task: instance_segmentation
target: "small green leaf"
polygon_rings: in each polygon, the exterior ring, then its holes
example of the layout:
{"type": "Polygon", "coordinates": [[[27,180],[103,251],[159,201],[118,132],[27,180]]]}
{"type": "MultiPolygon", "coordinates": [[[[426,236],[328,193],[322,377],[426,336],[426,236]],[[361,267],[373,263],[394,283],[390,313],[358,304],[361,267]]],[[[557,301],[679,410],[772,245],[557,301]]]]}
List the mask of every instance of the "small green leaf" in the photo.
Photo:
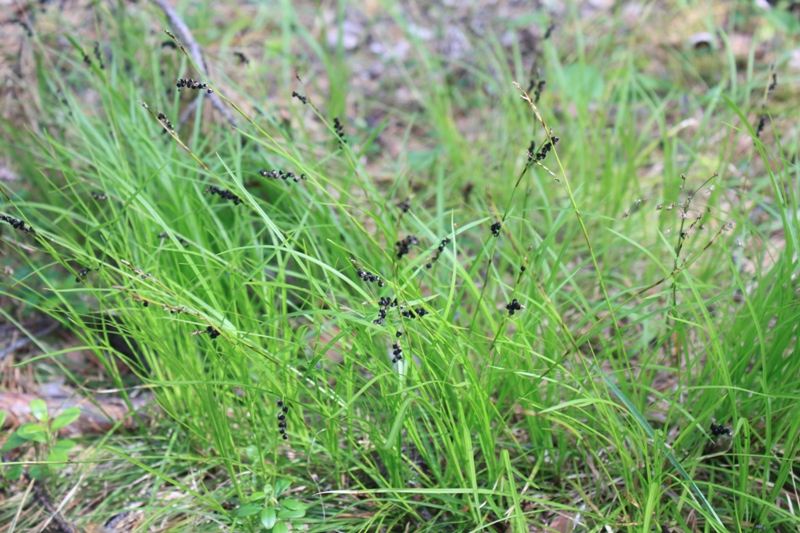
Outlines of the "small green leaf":
{"type": "Polygon", "coordinates": [[[265,493],[263,492],[256,492],[251,495],[250,500],[253,501],[260,501],[264,499],[265,497],[265,493]]]}
{"type": "Polygon", "coordinates": [[[249,503],[240,507],[237,511],[236,516],[241,517],[251,516],[253,515],[258,514],[262,507],[261,504],[249,503]]]}
{"type": "Polygon", "coordinates": [[[282,506],[294,510],[306,509],[306,505],[298,500],[292,499],[286,499],[281,502],[282,506]]]}
{"type": "Polygon", "coordinates": [[[52,449],[50,453],[47,456],[46,460],[49,462],[61,462],[65,463],[68,461],[68,457],[66,451],[56,449],[52,449]]]}
{"type": "Polygon", "coordinates": [[[266,528],[272,528],[275,526],[277,518],[275,508],[271,505],[262,509],[260,519],[262,525],[266,528]]]}
{"type": "Polygon", "coordinates": [[[54,451],[57,450],[61,451],[66,452],[73,448],[77,444],[74,440],[68,439],[59,439],[52,448],[54,451]]]}
{"type": "Polygon", "coordinates": [[[6,411],[0,411],[0,429],[1,429],[5,421],[7,415],[6,411]]]}
{"type": "Polygon", "coordinates": [[[42,443],[46,443],[46,432],[44,427],[35,423],[30,423],[22,425],[18,428],[16,434],[17,432],[21,438],[28,440],[33,440],[42,443]]]}
{"type": "Polygon", "coordinates": [[[30,402],[30,406],[31,412],[36,419],[42,422],[46,422],[47,418],[47,406],[44,400],[40,399],[35,399],[30,402]]]}
{"type": "Polygon", "coordinates": [[[288,519],[302,518],[306,513],[306,505],[294,499],[281,500],[282,509],[278,513],[279,518],[288,519]]]}
{"type": "Polygon", "coordinates": [[[263,490],[263,492],[267,495],[271,495],[273,491],[273,488],[271,484],[265,484],[263,490]]]}
{"type": "Polygon", "coordinates": [[[5,452],[14,449],[24,444],[29,440],[21,436],[20,436],[18,431],[16,431],[10,435],[0,450],[0,452],[5,452]]]}
{"type": "Polygon", "coordinates": [[[37,480],[41,479],[46,475],[48,470],[46,466],[42,465],[35,465],[30,467],[29,472],[30,477],[37,480]]]}
{"type": "Polygon", "coordinates": [[[275,490],[275,496],[277,497],[281,495],[284,491],[288,489],[291,484],[291,481],[287,479],[280,479],[276,481],[275,490]]]}
{"type": "Polygon", "coordinates": [[[57,416],[53,422],[51,427],[53,431],[57,431],[62,428],[67,426],[73,422],[79,417],[81,412],[80,408],[72,407],[65,410],[57,416]]]}
{"type": "Polygon", "coordinates": [[[272,533],[289,533],[289,529],[287,524],[284,522],[276,522],[276,523],[272,529],[272,533]]]}
{"type": "Polygon", "coordinates": [[[5,472],[6,479],[12,480],[16,480],[21,476],[22,472],[22,464],[11,465],[5,472]]]}
{"type": "Polygon", "coordinates": [[[250,461],[254,462],[258,460],[259,458],[258,448],[254,445],[250,445],[245,447],[243,451],[246,456],[250,461]]]}

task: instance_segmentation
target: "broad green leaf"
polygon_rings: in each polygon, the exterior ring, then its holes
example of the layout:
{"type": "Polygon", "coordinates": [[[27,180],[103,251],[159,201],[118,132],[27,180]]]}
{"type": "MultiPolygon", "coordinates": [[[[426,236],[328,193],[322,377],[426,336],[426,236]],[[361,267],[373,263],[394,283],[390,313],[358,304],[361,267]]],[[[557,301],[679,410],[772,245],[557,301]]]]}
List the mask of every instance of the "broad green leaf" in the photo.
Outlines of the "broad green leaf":
{"type": "Polygon", "coordinates": [[[265,493],[263,492],[256,492],[251,495],[250,500],[255,502],[256,501],[260,501],[264,499],[265,497],[265,493]]]}
{"type": "Polygon", "coordinates": [[[302,518],[306,513],[306,507],[303,503],[293,499],[289,499],[281,501],[282,508],[278,513],[279,518],[287,519],[302,518]]]}
{"type": "Polygon", "coordinates": [[[5,452],[11,450],[20,446],[28,442],[28,439],[20,436],[18,431],[16,431],[10,435],[0,450],[0,452],[5,452]]]}
{"type": "Polygon", "coordinates": [[[73,448],[77,444],[74,440],[68,439],[59,439],[52,448],[53,450],[57,450],[61,451],[66,452],[73,448]]]}
{"type": "Polygon", "coordinates": [[[261,505],[254,503],[249,503],[242,506],[238,509],[236,514],[238,517],[242,517],[251,516],[259,513],[262,507],[261,505]]]}
{"type": "Polygon", "coordinates": [[[68,457],[66,452],[61,450],[54,449],[47,455],[46,460],[49,462],[62,462],[66,463],[68,461],[68,457]]]}
{"type": "Polygon", "coordinates": [[[46,422],[47,418],[47,406],[44,400],[36,398],[30,402],[30,407],[32,415],[38,420],[42,422],[46,422]]]}
{"type": "Polygon", "coordinates": [[[284,491],[288,489],[291,484],[291,481],[287,479],[280,479],[276,481],[275,490],[275,496],[277,497],[281,495],[284,491]]]}
{"type": "Polygon", "coordinates": [[[289,533],[289,529],[287,524],[284,522],[277,522],[272,529],[272,533],[289,533]]]}
{"type": "Polygon", "coordinates": [[[294,510],[306,509],[306,505],[298,500],[292,499],[286,499],[281,502],[282,506],[294,510]]]}
{"type": "Polygon", "coordinates": [[[72,407],[65,410],[55,418],[53,422],[51,427],[53,431],[57,431],[62,428],[67,426],[80,417],[81,409],[76,407],[72,407]]]}
{"type": "Polygon", "coordinates": [[[0,427],[1,429],[5,421],[7,415],[6,411],[0,411],[0,427]]]}
{"type": "Polygon", "coordinates": [[[22,465],[16,464],[6,469],[5,474],[5,478],[11,480],[16,480],[21,476],[22,472],[22,465]]]}
{"type": "Polygon", "coordinates": [[[277,518],[275,508],[271,505],[270,505],[262,509],[260,519],[262,525],[266,528],[272,528],[275,526],[277,518]]]}
{"type": "Polygon", "coordinates": [[[37,480],[41,479],[46,475],[48,470],[46,466],[42,465],[35,465],[29,468],[29,473],[30,477],[37,480]]]}
{"type": "Polygon", "coordinates": [[[35,442],[46,443],[46,433],[45,428],[35,423],[29,423],[23,425],[18,428],[17,433],[24,439],[37,441],[35,442]]]}

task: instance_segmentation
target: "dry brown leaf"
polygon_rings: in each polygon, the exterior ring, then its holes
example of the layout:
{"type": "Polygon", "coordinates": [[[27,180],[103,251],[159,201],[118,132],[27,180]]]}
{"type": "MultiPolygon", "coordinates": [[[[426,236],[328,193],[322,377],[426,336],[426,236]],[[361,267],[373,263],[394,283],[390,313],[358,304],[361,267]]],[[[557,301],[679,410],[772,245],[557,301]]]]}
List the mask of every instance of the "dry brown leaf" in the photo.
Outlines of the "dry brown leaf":
{"type": "Polygon", "coordinates": [[[562,533],[571,533],[574,528],[576,520],[576,513],[565,513],[561,512],[551,522],[548,529],[562,533]]]}

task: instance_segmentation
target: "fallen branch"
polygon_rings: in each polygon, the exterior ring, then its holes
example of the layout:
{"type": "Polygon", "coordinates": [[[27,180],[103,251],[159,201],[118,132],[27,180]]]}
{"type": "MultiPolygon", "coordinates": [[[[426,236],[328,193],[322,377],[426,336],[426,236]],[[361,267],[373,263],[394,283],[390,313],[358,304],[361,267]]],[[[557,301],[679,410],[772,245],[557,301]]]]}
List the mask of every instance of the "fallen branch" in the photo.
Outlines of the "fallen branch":
{"type": "MultiPolygon", "coordinates": [[[[207,69],[203,57],[202,50],[194,38],[188,27],[182,19],[172,7],[168,4],[166,0],[152,0],[150,1],[163,11],[176,33],[178,33],[182,41],[200,73],[204,78],[208,78],[207,69]]],[[[235,119],[229,111],[223,104],[221,100],[216,93],[207,94],[213,105],[233,127],[237,126],[235,119]]]]}

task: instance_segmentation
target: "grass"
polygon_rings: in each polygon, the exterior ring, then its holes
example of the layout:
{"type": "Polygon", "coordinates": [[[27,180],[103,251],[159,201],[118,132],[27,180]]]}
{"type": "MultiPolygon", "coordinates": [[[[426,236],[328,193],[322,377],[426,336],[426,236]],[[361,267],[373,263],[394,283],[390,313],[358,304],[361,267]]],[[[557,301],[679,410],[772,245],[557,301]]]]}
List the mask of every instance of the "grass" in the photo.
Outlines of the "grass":
{"type": "MultiPolygon", "coordinates": [[[[787,48],[797,35],[777,13],[765,18],[744,2],[728,5],[729,25],[719,28],[712,13],[677,2],[648,5],[632,27],[621,16],[590,19],[580,4],[569,4],[551,38],[532,50],[504,41],[496,25],[548,27],[548,14],[532,11],[527,18],[491,21],[466,57],[447,57],[418,35],[414,13],[388,3],[379,11],[401,30],[411,49],[404,60],[387,60],[387,74],[368,90],[354,78],[364,57],[346,53],[341,38],[329,49],[312,11],[282,3],[280,8],[250,7],[222,15],[199,7],[181,11],[214,65],[208,84],[241,112],[234,132],[206,105],[172,134],[156,116],[162,111],[175,126],[190,97],[173,89],[176,78],[197,76],[185,54],[168,46],[152,7],[97,5],[90,25],[61,27],[59,33],[33,32],[23,120],[8,116],[3,124],[4,154],[25,180],[3,185],[2,213],[22,219],[37,231],[34,236],[3,226],[2,249],[15,271],[2,280],[6,322],[41,314],[57,317],[102,364],[98,372],[73,367],[64,349],[16,362],[43,380],[66,374],[86,397],[111,388],[123,396],[149,390],[164,413],[129,432],[82,437],[69,462],[44,482],[56,502],[79,483],[86,494],[70,499],[63,514],[78,525],[101,524],[133,505],[143,512],[138,531],[259,531],[262,507],[292,508],[284,495],[271,502],[263,487],[290,484],[287,493],[307,507],[304,517],[283,519],[309,531],[644,531],[663,526],[690,531],[788,531],[797,528],[798,414],[797,185],[794,91],[786,53],[773,53],[780,85],[766,97],[771,75],[769,60],[736,57],[727,38],[769,23],[787,48]],[[707,52],[655,42],[652,29],[670,18],[719,29],[724,37],[707,52]],[[525,150],[534,139],[538,150],[551,137],[512,81],[527,87],[533,61],[547,84],[535,108],[559,141],[541,163],[531,165],[525,150]],[[266,36],[246,67],[229,59],[242,27],[245,10],[249,34],[266,36]],[[136,346],[135,375],[119,372],[110,337],[120,333],[136,346]],[[259,169],[281,169],[308,176],[299,182],[261,177],[259,169]],[[82,62],[97,40],[106,52],[104,68],[82,62]],[[287,441],[278,433],[276,400],[287,402],[287,441]],[[410,234],[420,242],[399,259],[393,244],[410,234]],[[210,185],[234,193],[241,205],[204,192],[210,185]],[[357,268],[379,275],[385,286],[359,280],[357,268]],[[380,298],[398,301],[377,325],[380,298]],[[771,120],[756,139],[762,101],[771,120]],[[729,427],[734,435],[711,436],[712,421],[729,427]],[[335,136],[334,117],[343,122],[347,143],[335,136]],[[524,308],[511,316],[505,306],[516,298],[524,308]],[[403,360],[392,363],[394,342],[401,344],[403,360]],[[426,309],[422,318],[402,316],[407,309],[426,309]],[[294,90],[309,97],[307,105],[290,96],[294,90]],[[62,33],[74,46],[57,45],[62,33]],[[489,230],[500,220],[500,237],[489,230]]],[[[26,483],[7,480],[0,524],[26,506],[15,528],[35,527],[45,515],[23,496],[26,483]]]]}

